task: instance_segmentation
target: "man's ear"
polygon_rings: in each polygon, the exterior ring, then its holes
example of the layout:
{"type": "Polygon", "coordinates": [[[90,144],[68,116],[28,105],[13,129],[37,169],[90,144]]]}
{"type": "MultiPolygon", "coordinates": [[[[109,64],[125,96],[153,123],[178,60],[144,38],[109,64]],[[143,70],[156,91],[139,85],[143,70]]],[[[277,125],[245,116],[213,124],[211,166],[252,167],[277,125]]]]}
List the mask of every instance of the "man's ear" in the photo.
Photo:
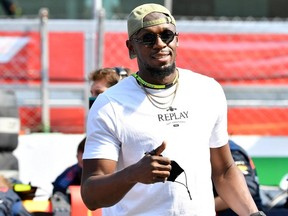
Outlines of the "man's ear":
{"type": "Polygon", "coordinates": [[[136,56],[133,45],[130,40],[126,40],[126,46],[128,49],[129,53],[129,57],[132,59],[136,57],[136,56]]]}
{"type": "Polygon", "coordinates": [[[176,45],[178,48],[179,45],[178,34],[176,37],[176,45]]]}

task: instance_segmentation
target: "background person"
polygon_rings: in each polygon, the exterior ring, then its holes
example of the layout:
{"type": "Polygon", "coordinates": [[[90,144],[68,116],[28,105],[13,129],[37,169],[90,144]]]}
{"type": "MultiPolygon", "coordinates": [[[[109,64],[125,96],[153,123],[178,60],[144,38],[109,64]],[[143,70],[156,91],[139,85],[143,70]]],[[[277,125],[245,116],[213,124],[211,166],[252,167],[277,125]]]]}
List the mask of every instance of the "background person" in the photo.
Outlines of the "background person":
{"type": "Polygon", "coordinates": [[[13,190],[13,182],[9,179],[1,175],[0,176],[0,216],[31,216],[31,215],[23,205],[22,201],[18,194],[13,190]]]}
{"type": "Polygon", "coordinates": [[[131,69],[127,68],[119,67],[116,67],[112,68],[103,68],[96,70],[89,74],[89,79],[92,83],[90,90],[91,95],[95,97],[96,97],[101,93],[102,93],[108,88],[114,85],[124,78],[132,74],[133,73],[131,69]]]}
{"type": "Polygon", "coordinates": [[[76,158],[77,156],[77,163],[69,167],[62,172],[55,180],[52,184],[53,184],[53,194],[57,193],[55,192],[60,192],[66,195],[68,187],[71,185],[80,185],[81,183],[81,179],[83,163],[82,156],[84,151],[84,147],[86,139],[86,137],[84,137],[79,144],[78,143],[76,158]]]}
{"type": "Polygon", "coordinates": [[[107,89],[112,86],[118,83],[119,81],[133,73],[131,69],[122,67],[115,67],[113,68],[103,68],[96,70],[89,74],[89,81],[92,82],[90,89],[90,92],[92,97],[89,98],[89,108],[91,107],[98,95],[102,93],[107,89]]]}
{"type": "Polygon", "coordinates": [[[227,105],[225,96],[222,88],[214,79],[176,67],[176,52],[179,40],[174,17],[165,7],[157,4],[144,4],[135,8],[128,17],[128,32],[129,38],[126,42],[131,58],[137,57],[139,71],[120,82],[99,95],[90,110],[88,115],[86,141],[83,157],[83,170],[81,188],[81,194],[84,202],[88,208],[92,210],[104,207],[101,214],[110,216],[135,215],[157,215],[161,216],[180,215],[215,216],[215,209],[211,175],[215,184],[217,191],[223,200],[240,215],[261,215],[252,199],[241,171],[235,165],[229,149],[227,127],[227,105]]]}

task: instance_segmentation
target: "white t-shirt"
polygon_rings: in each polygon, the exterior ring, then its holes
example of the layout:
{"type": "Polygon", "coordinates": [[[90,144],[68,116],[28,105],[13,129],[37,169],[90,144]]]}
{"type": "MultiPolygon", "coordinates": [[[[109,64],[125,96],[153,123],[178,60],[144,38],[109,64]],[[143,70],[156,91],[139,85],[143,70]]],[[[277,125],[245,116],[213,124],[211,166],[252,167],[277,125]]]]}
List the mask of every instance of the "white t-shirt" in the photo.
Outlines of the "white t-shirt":
{"type": "MultiPolygon", "coordinates": [[[[218,148],[228,143],[227,124],[227,105],[225,96],[220,84],[213,79],[188,70],[179,69],[179,83],[176,95],[170,109],[162,109],[155,107],[147,97],[143,89],[131,75],[99,95],[89,112],[87,126],[87,137],[83,159],[104,158],[118,161],[118,171],[137,162],[143,157],[145,152],[153,150],[160,145],[163,141],[167,141],[167,146],[162,155],[175,161],[184,169],[187,179],[187,184],[191,194],[191,201],[185,186],[176,182],[166,181],[165,183],[147,184],[138,183],[127,193],[121,201],[109,208],[103,208],[103,215],[114,216],[149,216],[153,215],[162,216],[194,216],[215,216],[214,201],[211,179],[210,148],[218,148]]],[[[174,87],[164,90],[154,90],[154,94],[170,94],[174,87]]],[[[184,172],[175,180],[184,184],[186,180],[184,172]]]]}

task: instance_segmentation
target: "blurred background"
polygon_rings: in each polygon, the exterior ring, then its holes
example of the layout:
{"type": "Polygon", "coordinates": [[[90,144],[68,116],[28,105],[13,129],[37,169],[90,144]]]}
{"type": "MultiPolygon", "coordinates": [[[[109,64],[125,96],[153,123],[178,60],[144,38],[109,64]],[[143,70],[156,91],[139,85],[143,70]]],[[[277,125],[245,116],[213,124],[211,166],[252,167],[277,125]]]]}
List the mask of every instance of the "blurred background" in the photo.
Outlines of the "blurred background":
{"type": "MultiPolygon", "coordinates": [[[[97,68],[121,66],[137,71],[137,60],[130,60],[125,43],[127,39],[126,18],[131,10],[139,4],[151,2],[142,0],[61,0],[1,0],[0,15],[0,89],[1,117],[0,132],[3,136],[8,133],[15,138],[19,136],[19,144],[29,142],[26,138],[36,133],[43,133],[44,138],[54,133],[60,133],[64,136],[84,134],[89,100],[89,89],[88,74],[97,68]]],[[[231,138],[246,149],[252,156],[257,168],[261,185],[278,186],[281,179],[288,171],[288,1],[284,0],[165,0],[152,1],[164,5],[171,10],[176,19],[180,42],[178,50],[177,65],[215,78],[223,86],[228,102],[228,127],[231,138]]],[[[15,151],[21,161],[21,152],[15,140],[9,151],[15,151]]],[[[27,180],[31,177],[22,173],[22,179],[27,180]]],[[[73,144],[73,150],[80,140],[79,137],[73,144]]],[[[33,136],[33,143],[42,142],[33,136]]],[[[20,168],[24,167],[24,158],[20,168]]]]}

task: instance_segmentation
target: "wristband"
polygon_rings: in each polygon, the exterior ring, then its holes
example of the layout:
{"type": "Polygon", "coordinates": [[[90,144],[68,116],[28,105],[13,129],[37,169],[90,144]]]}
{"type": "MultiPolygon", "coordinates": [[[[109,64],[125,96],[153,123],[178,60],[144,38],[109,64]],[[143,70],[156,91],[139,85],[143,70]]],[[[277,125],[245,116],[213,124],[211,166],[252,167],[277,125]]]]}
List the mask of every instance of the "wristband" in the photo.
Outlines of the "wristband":
{"type": "Polygon", "coordinates": [[[257,212],[250,215],[251,216],[266,216],[266,215],[263,211],[259,211],[257,212]]]}

